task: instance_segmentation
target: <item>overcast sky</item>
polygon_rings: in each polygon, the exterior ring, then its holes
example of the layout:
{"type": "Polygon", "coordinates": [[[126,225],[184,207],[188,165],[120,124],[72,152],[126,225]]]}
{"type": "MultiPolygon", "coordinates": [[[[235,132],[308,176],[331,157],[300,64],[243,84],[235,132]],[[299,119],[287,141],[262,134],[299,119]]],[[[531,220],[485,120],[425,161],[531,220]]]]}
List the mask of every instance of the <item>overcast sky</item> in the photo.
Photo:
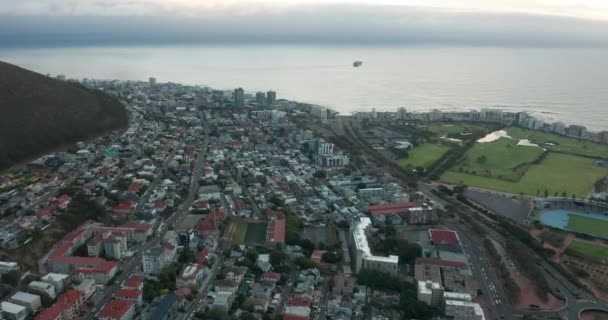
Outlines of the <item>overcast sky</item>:
{"type": "Polygon", "coordinates": [[[38,46],[191,43],[268,43],[379,44],[489,45],[494,46],[557,47],[608,47],[608,0],[335,0],[331,1],[313,0],[119,0],[0,0],[0,45],[13,46],[38,46]]]}

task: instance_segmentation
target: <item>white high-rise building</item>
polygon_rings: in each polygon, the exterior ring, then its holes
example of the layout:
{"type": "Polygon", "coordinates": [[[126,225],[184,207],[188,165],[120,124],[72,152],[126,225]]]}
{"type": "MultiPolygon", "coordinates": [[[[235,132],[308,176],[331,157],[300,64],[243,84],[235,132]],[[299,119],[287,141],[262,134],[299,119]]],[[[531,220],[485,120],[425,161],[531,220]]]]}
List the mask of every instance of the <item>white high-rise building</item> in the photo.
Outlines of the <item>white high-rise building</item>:
{"type": "Polygon", "coordinates": [[[368,241],[366,233],[367,228],[371,226],[371,219],[363,216],[355,226],[352,233],[352,237],[354,245],[355,271],[359,272],[363,269],[375,270],[393,275],[397,275],[398,271],[399,257],[395,255],[389,255],[388,257],[382,256],[377,256],[372,254],[368,241]]]}
{"type": "Polygon", "coordinates": [[[334,152],[334,144],[323,141],[322,141],[318,143],[317,154],[321,156],[328,156],[333,154],[334,152]]]}

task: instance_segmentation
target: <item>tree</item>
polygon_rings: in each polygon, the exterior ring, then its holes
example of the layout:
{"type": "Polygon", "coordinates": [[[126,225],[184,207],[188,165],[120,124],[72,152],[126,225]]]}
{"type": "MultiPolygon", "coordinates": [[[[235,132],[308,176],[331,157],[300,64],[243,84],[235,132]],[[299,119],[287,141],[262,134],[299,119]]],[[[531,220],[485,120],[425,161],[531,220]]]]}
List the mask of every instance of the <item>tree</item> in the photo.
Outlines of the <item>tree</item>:
{"type": "Polygon", "coordinates": [[[487,161],[487,157],[484,155],[479,156],[476,160],[477,162],[477,163],[481,164],[485,164],[487,161]]]}
{"type": "Polygon", "coordinates": [[[326,177],[326,172],[323,170],[318,170],[312,175],[316,178],[321,179],[325,179],[326,177]]]}
{"type": "Polygon", "coordinates": [[[180,254],[178,258],[178,262],[183,264],[184,263],[188,263],[193,262],[197,259],[196,258],[194,254],[188,247],[184,247],[180,252],[180,254]]]}
{"type": "Polygon", "coordinates": [[[335,252],[331,251],[327,251],[323,253],[322,257],[322,261],[328,263],[333,264],[338,263],[340,259],[338,255],[335,252]]]}
{"type": "Polygon", "coordinates": [[[2,275],[1,279],[3,283],[8,284],[12,286],[17,286],[19,282],[21,276],[20,272],[16,270],[12,270],[2,275]]]}
{"type": "Polygon", "coordinates": [[[306,255],[310,255],[315,249],[315,245],[314,244],[311,240],[307,239],[303,239],[298,242],[299,246],[304,250],[306,255]]]}
{"type": "Polygon", "coordinates": [[[544,192],[544,197],[547,198],[549,193],[549,192],[546,188],[544,192]]]}
{"type": "Polygon", "coordinates": [[[316,264],[311,260],[307,258],[303,257],[297,257],[294,261],[295,265],[296,265],[302,269],[308,269],[316,267],[316,264]]]}

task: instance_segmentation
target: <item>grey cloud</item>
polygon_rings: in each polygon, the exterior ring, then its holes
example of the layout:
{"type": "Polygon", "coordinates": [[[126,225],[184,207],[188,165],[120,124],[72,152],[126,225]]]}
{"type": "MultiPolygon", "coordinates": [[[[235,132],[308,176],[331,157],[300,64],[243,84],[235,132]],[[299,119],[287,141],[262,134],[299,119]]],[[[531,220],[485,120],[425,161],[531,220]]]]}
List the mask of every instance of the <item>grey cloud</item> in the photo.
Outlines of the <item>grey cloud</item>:
{"type": "MultiPolygon", "coordinates": [[[[278,12],[271,11],[246,14],[235,14],[228,11],[217,11],[203,12],[193,17],[162,15],[132,16],[20,16],[9,15],[0,16],[0,44],[7,46],[42,46],[131,44],[266,43],[368,44],[490,46],[555,47],[608,47],[608,23],[564,17],[514,14],[460,13],[414,7],[350,6],[318,6],[278,12]]],[[[114,6],[115,2],[99,0],[98,5],[114,6]]]]}

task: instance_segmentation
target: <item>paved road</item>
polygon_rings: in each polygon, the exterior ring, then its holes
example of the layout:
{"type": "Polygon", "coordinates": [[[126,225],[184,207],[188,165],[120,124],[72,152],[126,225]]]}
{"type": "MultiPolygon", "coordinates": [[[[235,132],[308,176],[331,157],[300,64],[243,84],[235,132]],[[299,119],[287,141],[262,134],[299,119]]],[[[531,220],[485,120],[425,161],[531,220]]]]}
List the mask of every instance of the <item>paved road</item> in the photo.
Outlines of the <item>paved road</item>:
{"type": "MultiPolygon", "coordinates": [[[[518,310],[504,303],[506,295],[502,289],[495,285],[496,291],[503,303],[497,304],[489,308],[493,316],[503,315],[507,318],[521,317],[525,315],[548,316],[565,317],[571,320],[579,319],[581,311],[593,309],[608,311],[608,304],[597,299],[582,290],[568,280],[545,260],[530,249],[527,249],[531,259],[535,259],[541,268],[551,286],[559,291],[566,301],[566,305],[558,310],[545,311],[537,310],[518,310]]],[[[491,292],[488,287],[491,283],[499,283],[497,275],[488,271],[493,269],[489,261],[483,257],[480,248],[456,223],[446,223],[449,227],[459,231],[465,250],[470,257],[471,266],[473,273],[483,285],[484,293],[491,292]],[[483,269],[487,277],[483,276],[483,269]],[[482,270],[482,273],[474,271],[482,270]]],[[[491,238],[504,245],[508,241],[485,221],[477,219],[470,208],[456,201],[448,202],[455,206],[460,214],[466,214],[478,221],[491,238]]],[[[431,193],[432,185],[419,184],[417,188],[440,207],[444,207],[449,203],[431,193]]]]}

